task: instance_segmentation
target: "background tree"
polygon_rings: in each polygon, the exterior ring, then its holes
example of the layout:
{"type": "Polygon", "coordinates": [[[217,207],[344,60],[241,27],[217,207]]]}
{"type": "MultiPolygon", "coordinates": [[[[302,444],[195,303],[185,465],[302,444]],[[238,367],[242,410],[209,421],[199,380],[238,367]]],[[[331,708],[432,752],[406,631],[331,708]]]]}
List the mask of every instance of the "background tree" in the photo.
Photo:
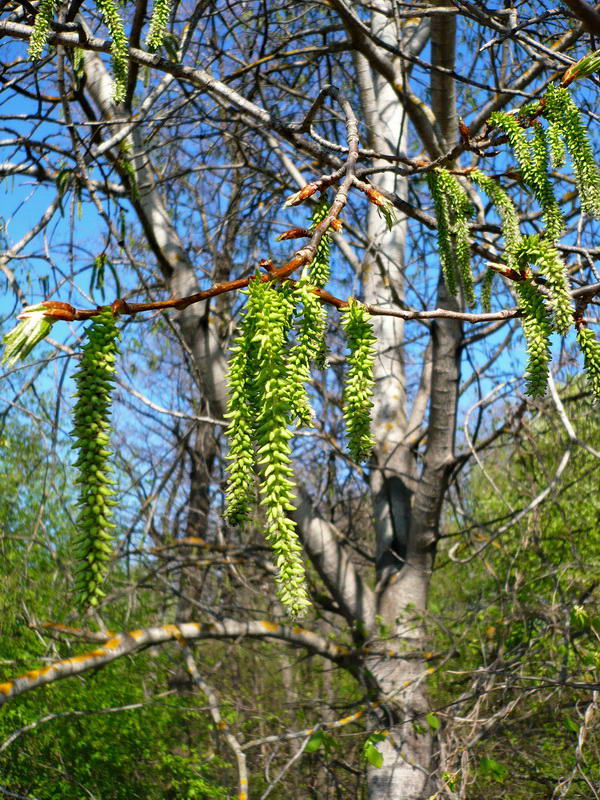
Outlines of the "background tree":
{"type": "Polygon", "coordinates": [[[439,621],[440,649],[456,648],[444,679],[438,671],[435,682],[439,688],[440,723],[447,725],[446,738],[456,772],[470,762],[469,797],[484,797],[494,793],[526,798],[542,793],[562,797],[593,797],[598,785],[597,765],[598,723],[595,686],[598,636],[597,602],[598,504],[595,490],[598,468],[598,424],[594,408],[582,395],[579,379],[557,390],[552,382],[550,396],[537,413],[525,416],[521,423],[501,435],[452,501],[457,530],[449,530],[428,610],[439,621]],[[520,525],[512,525],[514,518],[525,509],[531,510],[520,525]],[[473,694],[471,681],[475,675],[479,692],[473,694]],[[455,684],[449,692],[448,675],[455,684]],[[468,534],[455,541],[458,531],[468,534]],[[559,482],[552,479],[562,471],[559,482]]]}
{"type": "MultiPolygon", "coordinates": [[[[2,173],[18,182],[17,202],[0,265],[17,299],[24,304],[51,299],[93,310],[80,314],[54,306],[54,313],[81,319],[115,297],[158,304],[255,273],[257,262],[305,266],[315,253],[319,231],[293,260],[287,243],[273,244],[273,234],[308,222],[309,211],[279,211],[289,193],[330,174],[316,187],[349,190],[342,233],[335,233],[330,289],[343,303],[353,294],[368,305],[376,341],[372,453],[367,467],[358,468],[344,454],[340,386],[344,348],[335,311],[328,330],[332,370],[317,374],[310,390],[319,422],[296,437],[298,506],[295,518],[309,564],[308,587],[315,610],[302,629],[285,625],[285,612],[272,593],[276,568],[261,535],[266,523],[260,508],[244,532],[223,522],[223,427],[227,352],[240,306],[238,292],[220,290],[207,299],[144,321],[122,302],[117,307],[125,320],[113,425],[122,435],[116,447],[119,565],[99,618],[92,614],[82,638],[105,641],[102,624],[117,600],[144,609],[143,633],[112,639],[85,659],[3,686],[7,696],[163,641],[206,639],[224,641],[222,656],[233,673],[216,688],[229,697],[253,695],[257,663],[275,662],[292,715],[270,730],[261,730],[261,757],[246,756],[252,714],[238,701],[236,727],[224,734],[243,791],[257,764],[278,763],[278,773],[265,769],[266,791],[284,786],[299,750],[278,749],[285,733],[332,723],[352,711],[354,731],[377,731],[365,744],[369,797],[466,796],[467,770],[448,780],[444,744],[426,696],[428,675],[446,662],[433,660],[427,600],[446,489],[462,469],[495,439],[506,420],[494,422],[482,403],[468,441],[454,442],[458,414],[498,385],[523,371],[523,346],[514,357],[508,345],[519,337],[516,302],[524,312],[529,351],[527,383],[512,383],[514,393],[544,394],[550,324],[565,333],[576,314],[593,381],[599,382],[591,334],[597,287],[594,210],[597,173],[583,157],[573,158],[576,173],[558,168],[559,96],[545,91],[588,51],[598,16],[586,3],[554,8],[537,3],[490,9],[476,4],[331,3],[178,5],[170,11],[163,45],[156,13],[149,38],[159,55],[141,49],[151,13],[144,2],[124,11],[124,35],[111,3],[7,6],[2,20],[5,103],[2,173]],[[293,686],[308,670],[290,659],[290,644],[322,674],[323,692],[305,707],[293,686]],[[473,254],[474,285],[489,290],[490,264],[508,280],[494,279],[491,312],[472,311],[468,253],[473,254]],[[541,131],[547,128],[554,160],[550,168],[541,131]],[[532,104],[519,118],[497,114],[532,104]],[[511,206],[499,185],[517,202],[518,219],[511,217],[511,206]],[[28,61],[23,41],[27,41],[38,62],[28,61]],[[42,55],[44,27],[52,47],[42,55]],[[354,115],[362,149],[355,151],[354,115]],[[568,285],[556,252],[567,262],[568,285]],[[549,317],[543,289],[555,305],[549,317]],[[34,196],[23,194],[33,179],[34,196]]],[[[333,765],[310,784],[316,796],[356,790],[363,765],[355,758],[333,765]]],[[[198,670],[209,663],[180,644],[184,666],[208,703],[216,726],[222,697],[198,670]]],[[[37,385],[63,387],[66,379],[41,363],[22,386],[19,371],[5,376],[17,399],[37,385]]],[[[596,94],[593,77],[571,90],[584,113],[596,94]]],[[[48,423],[55,430],[69,430],[63,394],[48,423]]],[[[74,343],[55,325],[57,351],[72,356],[74,343]]],[[[331,741],[297,736],[308,751],[331,741]]]]}

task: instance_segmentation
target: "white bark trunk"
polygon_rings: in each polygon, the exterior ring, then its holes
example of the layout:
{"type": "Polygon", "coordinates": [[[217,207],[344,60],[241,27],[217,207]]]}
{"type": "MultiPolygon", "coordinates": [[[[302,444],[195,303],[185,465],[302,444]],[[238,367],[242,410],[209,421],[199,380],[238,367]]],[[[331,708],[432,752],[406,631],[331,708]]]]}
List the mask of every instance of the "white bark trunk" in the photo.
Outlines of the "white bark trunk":
{"type": "MultiPolygon", "coordinates": [[[[384,757],[382,768],[370,767],[368,775],[369,800],[423,800],[431,794],[432,734],[427,722],[426,664],[419,654],[427,650],[424,618],[440,510],[452,437],[446,434],[453,430],[459,343],[449,326],[433,326],[440,339],[426,352],[437,362],[439,373],[435,379],[439,398],[447,389],[444,419],[429,416],[429,425],[440,425],[445,438],[433,436],[435,447],[427,446],[428,474],[417,477],[417,467],[411,447],[411,433],[408,429],[404,355],[404,327],[402,321],[387,317],[374,317],[378,351],[375,373],[374,435],[377,442],[371,476],[377,544],[378,601],[377,612],[385,627],[385,650],[395,649],[399,655],[390,658],[384,651],[367,659],[368,679],[374,683],[384,707],[376,725],[389,729],[391,735],[378,746],[384,757]],[[421,479],[425,478],[427,491],[421,489],[421,479]]],[[[401,302],[404,298],[405,243],[407,227],[404,218],[389,232],[372,206],[368,218],[369,250],[363,273],[363,287],[366,303],[389,304],[391,294],[401,302]]],[[[373,72],[362,55],[355,56],[363,116],[370,132],[370,147],[383,152],[405,153],[408,141],[407,117],[390,82],[373,72]]],[[[423,30],[398,30],[393,19],[393,3],[384,1],[377,6],[388,13],[373,13],[372,28],[379,38],[404,48],[423,46],[423,30]]],[[[377,176],[378,185],[406,198],[406,180],[387,172],[377,176]]],[[[451,108],[436,132],[437,139],[452,140],[456,122],[451,108]]],[[[436,44],[440,60],[453,61],[443,44],[444,31],[436,26],[436,44]]],[[[424,384],[429,384],[430,370],[424,366],[424,384]]],[[[422,414],[417,407],[415,416],[419,422],[422,414]]],[[[450,91],[451,87],[441,86],[441,91],[450,91]]]]}

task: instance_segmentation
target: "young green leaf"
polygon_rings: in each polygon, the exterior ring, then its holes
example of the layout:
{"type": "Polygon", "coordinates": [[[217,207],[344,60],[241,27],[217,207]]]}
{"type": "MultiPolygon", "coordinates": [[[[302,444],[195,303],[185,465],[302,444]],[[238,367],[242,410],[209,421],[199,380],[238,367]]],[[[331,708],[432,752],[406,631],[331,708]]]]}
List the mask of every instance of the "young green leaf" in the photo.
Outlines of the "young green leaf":
{"type": "Polygon", "coordinates": [[[380,768],[383,766],[384,758],[382,753],[378,749],[370,736],[366,741],[363,748],[363,754],[366,760],[375,768],[380,768]]]}
{"type": "Polygon", "coordinates": [[[23,359],[31,352],[33,348],[49,334],[56,319],[46,316],[47,307],[42,303],[25,307],[17,317],[20,321],[15,328],[4,335],[3,342],[5,350],[0,364],[7,362],[8,366],[12,366],[19,360],[23,359]]]}

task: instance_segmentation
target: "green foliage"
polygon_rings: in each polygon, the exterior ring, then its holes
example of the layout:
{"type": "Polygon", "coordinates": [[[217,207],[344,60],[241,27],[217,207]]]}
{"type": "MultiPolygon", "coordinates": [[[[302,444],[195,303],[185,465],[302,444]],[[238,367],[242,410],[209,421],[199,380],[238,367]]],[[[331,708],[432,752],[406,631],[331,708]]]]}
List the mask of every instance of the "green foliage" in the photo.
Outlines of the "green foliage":
{"type": "Polygon", "coordinates": [[[562,84],[565,85],[574,81],[592,74],[600,69],[600,50],[596,50],[588,53],[566,71],[563,77],[562,84]]]}
{"type": "Polygon", "coordinates": [[[29,45],[28,55],[31,60],[36,60],[41,57],[47,44],[51,26],[58,3],[58,0],[41,0],[34,22],[34,26],[29,45]]]}
{"type": "MultiPolygon", "coordinates": [[[[88,796],[125,800],[138,797],[147,800],[225,800],[231,796],[226,787],[235,783],[234,770],[215,750],[209,715],[196,709],[188,696],[164,692],[173,673],[173,651],[164,650],[137,654],[133,680],[130,660],[124,659],[75,680],[61,682],[18,697],[3,708],[0,717],[0,746],[22,726],[32,725],[0,753],[0,784],[8,791],[25,796],[61,800],[78,800],[88,796]],[[105,714],[96,712],[132,704],[142,705],[105,714]],[[88,712],[78,717],[67,712],[88,712]],[[53,713],[58,718],[44,720],[53,713]]],[[[59,439],[57,457],[53,459],[38,428],[5,425],[0,442],[0,517],[3,523],[0,538],[0,611],[2,619],[0,642],[0,682],[57,659],[71,657],[90,649],[90,643],[68,643],[61,637],[52,639],[27,624],[31,619],[72,622],[73,610],[69,587],[69,570],[72,562],[71,525],[64,506],[72,500],[71,472],[59,439]]],[[[103,610],[105,624],[114,631],[146,625],[153,610],[148,593],[138,595],[135,610],[118,601],[103,610]]],[[[208,651],[203,658],[211,663],[208,651]]]]}
{"type": "Polygon", "coordinates": [[[154,2],[149,29],[146,39],[146,43],[149,50],[154,51],[160,48],[163,43],[171,11],[171,4],[170,0],[154,0],[154,2]]]}
{"type": "Polygon", "coordinates": [[[547,90],[544,100],[544,115],[551,123],[559,128],[562,138],[571,157],[575,172],[577,185],[583,210],[591,216],[600,216],[600,178],[589,140],[578,109],[566,88],[560,87],[553,84],[547,90]]]}
{"type": "Polygon", "coordinates": [[[551,326],[542,296],[528,280],[516,284],[518,299],[518,304],[523,314],[521,321],[526,341],[528,360],[526,368],[526,379],[527,393],[534,397],[540,397],[545,394],[548,377],[548,367],[550,360],[550,342],[551,326]]]}
{"type": "Polygon", "coordinates": [[[509,770],[501,763],[491,758],[485,756],[480,759],[479,768],[481,775],[491,777],[493,781],[503,782],[509,773],[509,770]]]}
{"type": "Polygon", "coordinates": [[[368,736],[363,745],[363,757],[368,761],[370,765],[376,768],[382,768],[384,759],[383,755],[376,745],[385,739],[386,735],[383,733],[376,733],[368,736]]]}
{"type": "Polygon", "coordinates": [[[83,608],[96,605],[104,594],[101,588],[112,552],[112,530],[116,527],[111,520],[114,491],[112,487],[109,443],[111,394],[119,334],[112,311],[108,309],[93,318],[87,332],[88,341],[82,349],[82,359],[75,377],[77,385],[77,401],[74,410],[73,448],[80,452],[75,464],[78,470],[77,482],[80,486],[77,549],[80,560],[76,582],[79,603],[83,608]]]}
{"type": "Polygon", "coordinates": [[[335,748],[336,744],[334,737],[330,734],[320,728],[312,734],[304,750],[307,753],[312,753],[322,748],[324,749],[327,754],[331,753],[335,748]]]}
{"type": "Polygon", "coordinates": [[[0,758],[3,784],[13,791],[54,800],[81,800],[83,786],[94,796],[123,800],[138,797],[148,800],[228,800],[231,796],[226,786],[231,780],[227,762],[213,751],[206,715],[190,709],[184,697],[152,698],[148,692],[159,694],[168,678],[168,663],[163,656],[154,660],[137,656],[136,666],[146,685],[146,694],[132,682],[127,663],[112,666],[92,679],[57,686],[53,692],[44,692],[18,699],[3,711],[0,734],[2,742],[19,727],[36,722],[48,713],[62,713],[65,708],[90,712],[81,717],[65,715],[21,736],[0,758]],[[140,707],[105,714],[93,712],[139,703],[140,707]]]}
{"type": "Polygon", "coordinates": [[[528,265],[537,265],[547,282],[551,297],[553,309],[553,317],[556,330],[564,336],[573,324],[574,309],[570,293],[570,288],[566,268],[560,255],[551,242],[536,235],[531,235],[521,239],[515,253],[515,259],[521,270],[526,272],[528,265]]]}
{"type": "Polygon", "coordinates": [[[577,329],[577,338],[579,345],[584,357],[584,366],[590,387],[596,399],[600,401],[600,343],[596,338],[593,331],[582,325],[577,329]]]}
{"type": "Polygon", "coordinates": [[[473,215],[474,209],[466,193],[455,176],[443,169],[438,168],[426,174],[434,205],[438,226],[437,231],[440,262],[448,290],[454,296],[457,291],[457,274],[459,275],[467,305],[474,306],[475,300],[470,260],[471,240],[468,222],[473,215]]]}
{"type": "Polygon", "coordinates": [[[348,305],[343,311],[342,324],[350,351],[348,358],[349,368],[346,380],[344,395],[344,415],[347,431],[349,452],[356,461],[367,460],[370,456],[374,443],[370,427],[370,412],[373,405],[372,396],[374,382],[373,377],[373,367],[375,354],[374,345],[375,339],[369,314],[364,305],[351,298],[348,305]]]}
{"type": "Polygon", "coordinates": [[[427,723],[431,730],[435,732],[435,731],[439,730],[441,726],[441,722],[439,718],[436,714],[432,713],[425,714],[425,719],[427,723]]]}
{"type": "MultiPolygon", "coordinates": [[[[564,453],[569,438],[550,402],[523,418],[518,432],[497,437],[495,447],[470,474],[460,489],[460,514],[446,528],[454,545],[459,529],[465,546],[456,553],[462,558],[485,545],[479,556],[465,563],[445,562],[432,589],[430,611],[439,622],[437,647],[456,648],[455,660],[432,681],[434,708],[455,702],[457,694],[472,679],[488,689],[453,710],[459,720],[473,715],[482,727],[496,715],[497,723],[486,732],[470,755],[478,773],[467,775],[469,800],[487,800],[490,796],[524,800],[539,796],[540,785],[548,797],[577,764],[594,785],[600,778],[598,751],[600,741],[596,724],[590,726],[581,761],[576,755],[577,739],[590,693],[568,687],[570,682],[594,682],[598,664],[597,637],[600,633],[595,570],[600,542],[600,497],[597,492],[600,464],[597,458],[581,449],[575,450],[561,478],[542,506],[497,537],[497,530],[507,522],[507,510],[517,511],[529,505],[548,485],[564,453]],[[565,681],[561,687],[555,683],[559,676],[565,681]]],[[[597,450],[600,444],[600,426],[593,401],[581,397],[585,382],[579,378],[559,388],[562,399],[577,436],[597,450]]],[[[577,780],[565,798],[587,798],[587,783],[577,780]]],[[[464,723],[446,721],[448,736],[463,735],[464,723]]],[[[513,408],[506,407],[496,425],[513,416],[513,408]]],[[[439,562],[444,563],[443,546],[439,562]]]]}
{"type": "Polygon", "coordinates": [[[118,103],[123,102],[126,94],[129,59],[128,53],[129,47],[128,40],[124,29],[123,22],[116,6],[115,0],[96,0],[96,4],[109,31],[111,39],[111,50],[114,81],[114,101],[118,103]]]}

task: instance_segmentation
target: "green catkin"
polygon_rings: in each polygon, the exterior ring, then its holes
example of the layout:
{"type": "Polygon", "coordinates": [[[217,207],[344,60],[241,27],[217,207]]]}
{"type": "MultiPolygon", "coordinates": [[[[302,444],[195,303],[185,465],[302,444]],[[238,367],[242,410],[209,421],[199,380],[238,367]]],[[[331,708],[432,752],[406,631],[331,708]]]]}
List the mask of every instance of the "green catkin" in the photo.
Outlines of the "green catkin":
{"type": "Polygon", "coordinates": [[[492,286],[495,273],[494,269],[488,268],[485,273],[481,285],[481,304],[484,311],[489,313],[491,309],[492,286]]]}
{"type": "Polygon", "coordinates": [[[228,376],[228,409],[225,417],[230,420],[226,435],[229,445],[227,460],[228,485],[224,517],[233,525],[243,525],[248,519],[255,497],[254,446],[256,408],[252,383],[256,368],[257,344],[254,339],[257,311],[256,302],[249,301],[240,325],[240,333],[232,345],[228,376]]]}
{"type": "Polygon", "coordinates": [[[299,426],[313,424],[313,414],[305,386],[310,380],[310,366],[319,360],[325,335],[326,313],[322,303],[312,290],[313,286],[302,278],[296,286],[295,296],[301,310],[296,319],[296,343],[289,353],[288,364],[288,373],[291,390],[290,405],[290,422],[297,418],[299,426]]]}
{"type": "Polygon", "coordinates": [[[373,370],[375,354],[374,345],[376,340],[373,334],[370,315],[365,306],[351,297],[348,306],[343,309],[342,325],[350,352],[348,357],[349,369],[345,380],[343,414],[345,419],[348,441],[348,450],[356,462],[368,459],[374,446],[374,441],[371,432],[371,412],[374,381],[373,370]]]}
{"type": "Polygon", "coordinates": [[[533,122],[534,133],[530,143],[518,119],[513,115],[502,112],[494,112],[490,117],[490,124],[506,133],[511,147],[516,155],[524,185],[530,189],[542,207],[548,237],[553,240],[559,237],[564,227],[564,220],[561,213],[548,177],[549,161],[548,143],[545,131],[539,122],[533,122]]]}
{"type": "Polygon", "coordinates": [[[500,185],[492,178],[477,170],[471,172],[471,178],[489,198],[495,207],[500,217],[502,225],[502,231],[506,245],[506,260],[509,267],[514,268],[514,254],[521,240],[520,226],[516,209],[514,204],[510,197],[500,185]]]}
{"type": "Polygon", "coordinates": [[[260,485],[261,504],[265,510],[267,520],[266,537],[273,548],[278,572],[277,581],[279,585],[278,598],[293,616],[301,616],[309,606],[301,548],[293,521],[288,514],[294,510],[294,490],[290,440],[292,436],[289,426],[289,403],[296,390],[291,384],[286,361],[287,342],[295,305],[295,290],[292,284],[280,286],[269,281],[261,284],[253,280],[249,286],[251,298],[255,293],[260,308],[254,339],[258,345],[255,382],[257,402],[256,435],[256,458],[261,480],[260,485]]]}
{"type": "MultiPolygon", "coordinates": [[[[321,288],[330,280],[330,235],[327,231],[321,238],[314,257],[312,261],[305,270],[296,288],[295,297],[301,311],[297,312],[295,321],[296,335],[296,342],[289,355],[288,364],[291,392],[290,399],[290,421],[297,419],[299,425],[312,425],[313,415],[305,385],[310,381],[310,367],[312,363],[321,364],[326,356],[326,345],[325,338],[327,315],[324,306],[312,290],[316,287],[321,288]]],[[[330,205],[327,198],[324,194],[314,210],[311,219],[311,231],[328,215],[330,205]]]]}
{"type": "Polygon", "coordinates": [[[532,283],[526,281],[516,283],[516,287],[519,307],[523,314],[521,321],[527,347],[528,361],[526,368],[526,392],[533,397],[541,397],[545,394],[548,378],[548,367],[551,355],[550,350],[550,336],[552,330],[543,299],[532,283]]]}
{"type": "Polygon", "coordinates": [[[109,31],[111,39],[111,49],[114,83],[113,99],[117,104],[125,101],[129,61],[129,46],[122,19],[118,11],[114,0],[96,0],[96,4],[109,31]]]}
{"type": "Polygon", "coordinates": [[[59,0],[41,0],[35,19],[33,30],[30,40],[28,51],[28,56],[30,60],[36,60],[41,57],[47,44],[52,23],[59,0]]]}
{"type": "Polygon", "coordinates": [[[566,267],[559,253],[551,242],[537,235],[530,235],[522,239],[515,255],[518,263],[523,268],[530,264],[538,267],[548,283],[553,307],[553,316],[556,330],[562,335],[566,334],[573,323],[574,310],[566,267]]]}
{"type": "Polygon", "coordinates": [[[535,122],[534,127],[534,133],[532,143],[532,155],[534,167],[532,171],[532,177],[534,193],[542,208],[546,227],[545,234],[552,242],[559,238],[565,226],[564,219],[557,202],[548,175],[550,164],[550,159],[547,135],[540,122],[535,122]]]}
{"type": "Polygon", "coordinates": [[[581,325],[577,332],[577,339],[584,358],[584,368],[587,375],[588,382],[596,400],[600,400],[600,343],[596,338],[593,331],[589,328],[581,325]]]}
{"type": "MultiPolygon", "coordinates": [[[[330,278],[330,255],[331,235],[329,229],[321,238],[317,248],[315,256],[308,268],[307,272],[310,283],[322,289],[328,282],[330,278]]],[[[330,206],[327,196],[323,194],[319,202],[315,207],[312,215],[310,229],[313,230],[319,223],[323,221],[329,212],[330,206]]]]}
{"type": "Polygon", "coordinates": [[[554,122],[550,122],[548,126],[547,134],[550,158],[550,162],[553,169],[560,169],[566,164],[566,148],[563,139],[560,125],[554,122]]]}
{"type": "Polygon", "coordinates": [[[78,533],[76,544],[79,566],[76,572],[76,589],[79,605],[83,608],[97,605],[104,594],[102,588],[112,551],[112,530],[116,527],[111,520],[114,490],[110,475],[113,471],[108,462],[112,451],[108,450],[110,423],[111,393],[120,336],[111,310],[107,309],[93,318],[87,332],[88,340],[82,349],[81,363],[75,375],[77,400],[74,411],[73,449],[80,451],[75,465],[78,471],[79,496],[78,533]]]}
{"type": "Polygon", "coordinates": [[[473,215],[474,210],[465,191],[455,177],[451,176],[452,190],[450,194],[450,210],[454,217],[454,225],[453,225],[455,240],[454,250],[466,304],[472,308],[475,304],[475,292],[473,286],[473,274],[471,270],[471,235],[469,229],[469,220],[473,215]]]}
{"type": "Polygon", "coordinates": [[[163,44],[165,35],[171,12],[171,4],[170,0],[155,0],[150,21],[149,30],[146,39],[146,45],[150,51],[158,50],[163,44]]]}
{"type": "Polygon", "coordinates": [[[291,465],[290,418],[295,413],[291,410],[302,389],[302,370],[290,371],[288,360],[289,347],[288,341],[299,290],[291,282],[283,285],[261,280],[258,275],[248,286],[248,301],[241,327],[241,332],[235,343],[229,370],[229,402],[227,416],[230,420],[227,436],[230,442],[226,517],[234,524],[241,524],[247,519],[254,495],[255,470],[259,477],[261,503],[266,515],[266,538],[273,547],[278,571],[279,597],[282,603],[294,617],[304,613],[309,604],[305,581],[305,572],[294,521],[287,515],[294,509],[293,472],[291,465]]]}
{"type": "Polygon", "coordinates": [[[490,125],[502,131],[507,135],[510,145],[516,156],[521,172],[522,178],[526,185],[532,187],[534,182],[533,173],[534,167],[532,162],[529,144],[525,133],[518,120],[513,114],[509,114],[505,112],[493,112],[490,117],[490,125]]]}
{"type": "Polygon", "coordinates": [[[140,196],[137,173],[133,163],[131,143],[127,140],[123,140],[119,145],[119,156],[116,162],[122,171],[127,177],[132,200],[135,204],[140,201],[140,196]]]}
{"type": "Polygon", "coordinates": [[[571,157],[575,173],[578,190],[580,196],[582,209],[590,216],[600,217],[600,177],[592,149],[578,109],[566,88],[551,84],[546,93],[543,113],[550,123],[559,128],[565,145],[571,157]]]}
{"type": "Polygon", "coordinates": [[[475,299],[470,261],[471,249],[471,240],[468,221],[473,215],[474,209],[466,193],[455,176],[443,169],[435,169],[436,176],[429,182],[438,221],[438,242],[442,267],[448,289],[454,296],[456,292],[456,276],[458,272],[467,305],[472,307],[475,303],[475,299]],[[454,242],[454,249],[450,235],[452,235],[454,242]]]}
{"type": "Polygon", "coordinates": [[[437,222],[437,238],[440,263],[448,291],[454,297],[457,292],[456,274],[450,234],[451,228],[448,204],[444,189],[442,171],[436,169],[427,173],[427,181],[434,205],[437,222]]]}

